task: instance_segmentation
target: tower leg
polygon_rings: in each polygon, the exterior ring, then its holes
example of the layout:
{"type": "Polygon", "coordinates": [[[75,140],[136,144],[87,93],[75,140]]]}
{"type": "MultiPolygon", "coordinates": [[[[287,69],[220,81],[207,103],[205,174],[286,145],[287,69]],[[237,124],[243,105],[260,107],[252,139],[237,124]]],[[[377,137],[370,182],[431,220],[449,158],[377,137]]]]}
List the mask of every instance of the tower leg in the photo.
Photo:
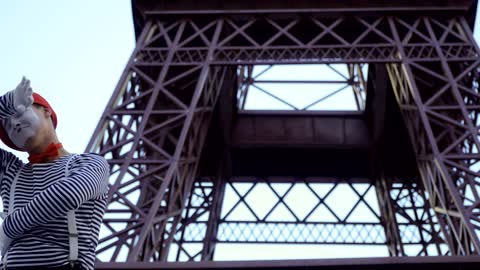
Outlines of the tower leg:
{"type": "Polygon", "coordinates": [[[223,20],[216,20],[206,25],[198,25],[188,19],[170,22],[150,21],[144,29],[138,44],[88,146],[86,151],[95,152],[106,157],[112,167],[110,188],[103,229],[107,230],[108,236],[100,236],[98,254],[108,252],[109,259],[115,260],[119,257],[127,257],[127,261],[141,261],[166,260],[170,245],[173,241],[195,177],[198,164],[212,113],[222,85],[226,69],[222,67],[211,67],[208,59],[212,59],[212,55],[222,29],[223,20]],[[203,60],[196,63],[179,64],[177,58],[178,50],[196,38],[205,42],[208,48],[203,60]]]}
{"type": "Polygon", "coordinates": [[[480,184],[478,171],[480,142],[478,126],[478,117],[480,113],[480,97],[477,86],[472,83],[472,76],[476,71],[480,63],[477,57],[476,61],[461,59],[471,59],[472,53],[478,55],[478,49],[461,19],[455,19],[445,22],[440,22],[430,18],[421,18],[408,22],[399,19],[389,18],[390,27],[398,47],[398,57],[402,60],[402,64],[389,64],[388,69],[391,81],[415,151],[420,174],[431,205],[436,214],[449,247],[451,255],[463,255],[480,254],[479,226],[480,184]],[[419,59],[410,57],[410,52],[421,48],[429,55],[419,59]]]}

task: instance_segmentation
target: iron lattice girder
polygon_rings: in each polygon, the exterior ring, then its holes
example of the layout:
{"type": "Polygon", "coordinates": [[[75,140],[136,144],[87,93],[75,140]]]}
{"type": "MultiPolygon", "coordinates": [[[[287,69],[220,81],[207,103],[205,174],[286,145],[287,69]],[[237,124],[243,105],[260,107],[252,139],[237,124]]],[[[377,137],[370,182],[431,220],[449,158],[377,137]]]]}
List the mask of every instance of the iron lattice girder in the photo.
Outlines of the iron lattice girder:
{"type": "MultiPolygon", "coordinates": [[[[451,26],[460,23],[455,19],[450,20],[447,26],[432,18],[433,23],[441,25],[446,34],[442,39],[442,45],[438,52],[424,35],[410,21],[391,17],[341,17],[333,19],[326,19],[322,17],[294,15],[288,18],[267,15],[253,18],[248,17],[185,19],[190,31],[188,37],[176,48],[170,66],[200,64],[206,61],[210,41],[204,36],[209,32],[221,21],[224,25],[214,52],[209,62],[213,64],[230,65],[262,64],[331,63],[371,63],[378,62],[389,63],[402,61],[397,56],[397,44],[388,24],[389,19],[396,21],[401,40],[411,40],[406,44],[402,44],[406,57],[413,61],[439,61],[442,53],[452,61],[473,60],[477,57],[474,45],[455,31],[451,26]]],[[[138,66],[162,66],[168,56],[169,48],[163,45],[169,33],[181,23],[176,21],[162,21],[163,32],[152,38],[150,46],[141,49],[136,60],[138,66]]]]}
{"type": "Polygon", "coordinates": [[[399,219],[394,225],[399,231],[399,241],[402,251],[391,255],[442,255],[440,245],[443,241],[439,236],[439,227],[432,218],[432,211],[422,190],[416,183],[409,181],[388,182],[390,186],[383,189],[377,185],[376,190],[385,190],[387,199],[381,201],[392,203],[394,217],[389,220],[381,219],[379,210],[377,204],[374,187],[379,182],[364,179],[310,178],[265,178],[237,177],[221,183],[214,183],[209,178],[196,180],[182,223],[175,240],[177,258],[187,258],[192,261],[201,259],[197,249],[192,248],[192,244],[209,242],[220,243],[256,243],[364,245],[383,245],[392,238],[386,238],[383,232],[385,223],[399,219]],[[230,198],[224,205],[221,215],[217,214],[218,233],[215,238],[206,238],[206,231],[208,227],[206,218],[213,210],[212,206],[217,199],[215,192],[221,184],[226,185],[226,197],[230,198]],[[339,196],[352,198],[345,203],[350,207],[341,209],[337,206],[339,196]],[[421,246],[413,253],[410,249],[403,250],[403,246],[421,246]],[[258,207],[258,196],[262,197],[262,207],[258,207]],[[297,207],[300,201],[303,208],[297,207]]]}
{"type": "Polygon", "coordinates": [[[225,78],[235,76],[228,71],[227,65],[265,64],[298,64],[352,62],[376,62],[389,63],[391,77],[415,145],[424,182],[444,231],[453,233],[448,240],[452,254],[478,253],[478,238],[473,231],[478,225],[478,172],[469,167],[478,163],[478,85],[476,75],[479,52],[463,17],[440,20],[430,18],[408,19],[392,17],[345,17],[333,19],[317,18],[312,15],[292,15],[285,18],[266,14],[253,18],[233,17],[189,19],[170,21],[150,20],[145,26],[130,60],[86,150],[99,153],[107,158],[112,167],[112,173],[108,207],[104,221],[105,236],[100,237],[99,254],[110,251],[109,260],[116,261],[124,248],[130,261],[165,260],[177,229],[193,180],[212,111],[225,78]],[[414,76],[416,72],[422,72],[434,78],[441,77],[448,86],[433,93],[435,82],[414,76]],[[445,93],[453,93],[453,98],[443,98],[445,93]],[[449,112],[453,109],[460,113],[452,116],[449,112]],[[448,141],[451,147],[441,148],[448,141]]]}

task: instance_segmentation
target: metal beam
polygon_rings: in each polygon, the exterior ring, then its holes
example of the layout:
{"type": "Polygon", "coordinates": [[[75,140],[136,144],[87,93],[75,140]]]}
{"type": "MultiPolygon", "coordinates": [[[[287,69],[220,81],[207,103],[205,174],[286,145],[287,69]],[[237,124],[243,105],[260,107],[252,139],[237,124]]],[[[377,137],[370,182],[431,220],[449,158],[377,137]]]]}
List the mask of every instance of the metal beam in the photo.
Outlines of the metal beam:
{"type": "Polygon", "coordinates": [[[451,256],[447,257],[441,256],[433,256],[429,257],[401,257],[379,258],[330,259],[314,260],[288,260],[266,261],[230,261],[208,262],[158,263],[124,263],[97,263],[95,269],[109,270],[120,269],[130,270],[159,269],[181,269],[185,270],[196,269],[236,269],[240,270],[255,269],[300,269],[337,270],[373,270],[396,269],[409,269],[413,270],[432,269],[472,270],[478,269],[480,262],[480,257],[474,256],[451,256]]]}

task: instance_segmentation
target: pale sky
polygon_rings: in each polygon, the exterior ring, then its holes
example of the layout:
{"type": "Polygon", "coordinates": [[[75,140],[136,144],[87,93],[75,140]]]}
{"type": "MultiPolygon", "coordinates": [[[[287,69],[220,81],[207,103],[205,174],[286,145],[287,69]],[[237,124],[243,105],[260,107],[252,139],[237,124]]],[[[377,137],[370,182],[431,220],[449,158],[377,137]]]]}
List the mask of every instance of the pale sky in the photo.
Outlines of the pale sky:
{"type": "MultiPolygon", "coordinates": [[[[52,105],[58,116],[58,125],[57,132],[60,140],[69,152],[83,152],[117,83],[135,44],[130,0],[40,0],[0,0],[0,95],[15,88],[23,76],[30,78],[33,89],[43,95],[52,105]]],[[[26,161],[26,155],[21,153],[22,158],[26,161]]]]}

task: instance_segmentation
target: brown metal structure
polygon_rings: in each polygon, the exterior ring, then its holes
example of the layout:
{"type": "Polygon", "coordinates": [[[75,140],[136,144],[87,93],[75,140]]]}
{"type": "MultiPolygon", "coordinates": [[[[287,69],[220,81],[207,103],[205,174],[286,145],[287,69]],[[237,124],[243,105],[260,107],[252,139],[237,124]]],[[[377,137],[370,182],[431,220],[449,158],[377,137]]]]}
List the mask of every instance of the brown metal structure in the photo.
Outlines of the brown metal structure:
{"type": "MultiPolygon", "coordinates": [[[[162,262],[157,267],[168,267],[168,262],[218,260],[216,253],[222,245],[254,244],[375,246],[384,247],[386,256],[453,256],[451,261],[460,260],[465,270],[475,259],[463,260],[461,256],[480,254],[480,132],[479,49],[471,34],[477,2],[472,0],[411,2],[407,1],[331,1],[286,0],[270,1],[155,1],[132,1],[138,43],[86,150],[106,157],[112,169],[108,204],[98,246],[99,269],[148,267],[144,263],[162,262]],[[340,85],[337,90],[299,106],[267,89],[265,85],[289,85],[294,84],[340,85]],[[285,65],[322,65],[332,72],[340,75],[340,79],[321,77],[315,80],[263,79],[261,75],[275,67],[285,65]],[[348,88],[356,109],[349,111],[323,111],[319,104],[348,88]],[[248,108],[253,90],[275,99],[281,109],[257,110],[248,108]],[[345,73],[338,71],[343,64],[345,73]]],[[[223,268],[229,264],[210,265],[177,264],[171,267],[223,268]]],[[[277,267],[294,268],[299,264],[284,262],[277,267]]],[[[320,268],[344,263],[316,263],[320,268]]],[[[302,265],[316,265],[311,261],[302,265]]],[[[243,264],[247,268],[256,264],[243,264]]]]}

